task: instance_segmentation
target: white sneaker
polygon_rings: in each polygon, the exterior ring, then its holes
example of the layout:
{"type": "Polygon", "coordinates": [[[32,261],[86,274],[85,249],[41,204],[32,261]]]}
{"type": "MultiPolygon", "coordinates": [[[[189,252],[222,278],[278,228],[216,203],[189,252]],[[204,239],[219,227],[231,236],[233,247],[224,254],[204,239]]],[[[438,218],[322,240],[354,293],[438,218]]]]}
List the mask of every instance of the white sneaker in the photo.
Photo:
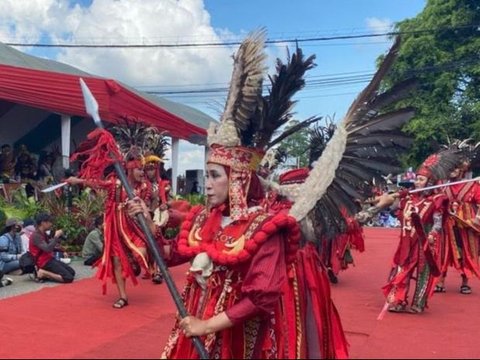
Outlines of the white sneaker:
{"type": "Polygon", "coordinates": [[[0,287],[4,287],[12,284],[13,282],[13,280],[11,278],[7,277],[3,277],[0,282],[0,287]]]}

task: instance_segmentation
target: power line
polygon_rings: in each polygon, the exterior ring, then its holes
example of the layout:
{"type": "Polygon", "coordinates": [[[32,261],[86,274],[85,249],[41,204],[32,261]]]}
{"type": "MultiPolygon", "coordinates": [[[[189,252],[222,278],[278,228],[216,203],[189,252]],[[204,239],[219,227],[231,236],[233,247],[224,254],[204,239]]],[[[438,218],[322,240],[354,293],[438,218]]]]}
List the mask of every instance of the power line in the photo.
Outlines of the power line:
{"type": "MultiPolygon", "coordinates": [[[[227,47],[240,45],[242,41],[229,41],[225,42],[186,43],[178,43],[164,44],[160,43],[154,44],[58,44],[36,43],[5,42],[6,45],[21,47],[63,48],[103,48],[107,49],[120,48],[184,48],[207,47],[227,47]]],[[[371,33],[352,35],[342,35],[314,37],[296,38],[274,39],[266,40],[266,44],[295,43],[317,42],[322,41],[340,40],[364,38],[368,38],[414,34],[436,33],[441,31],[479,28],[480,24],[466,24],[466,25],[451,27],[443,27],[430,29],[403,31],[392,31],[380,33],[371,33]]]]}
{"type": "MultiPolygon", "coordinates": [[[[333,90],[333,88],[352,89],[369,82],[374,73],[367,73],[364,71],[340,73],[338,75],[347,74],[352,74],[348,76],[332,76],[325,78],[307,82],[305,87],[296,99],[307,99],[337,96],[344,96],[359,93],[357,92],[329,93],[324,91],[333,90]],[[319,94],[319,90],[322,90],[319,94]]],[[[213,100],[226,97],[229,89],[226,87],[205,88],[205,89],[170,91],[145,91],[148,93],[174,99],[180,99],[184,102],[197,104],[202,103],[206,103],[213,100]]],[[[405,78],[424,73],[446,70],[452,70],[462,66],[477,63],[478,59],[475,56],[442,64],[427,66],[417,69],[412,69],[404,73],[405,78]]],[[[312,78],[319,78],[318,75],[312,78]]]]}
{"type": "MultiPolygon", "coordinates": [[[[327,77],[313,76],[307,82],[304,90],[316,90],[338,86],[355,85],[369,82],[374,73],[374,72],[365,73],[363,72],[353,72],[344,74],[356,74],[354,75],[344,75],[327,77]]],[[[223,86],[218,86],[209,88],[180,90],[175,89],[171,90],[148,90],[145,92],[152,94],[164,96],[172,95],[179,96],[188,96],[194,97],[200,95],[211,96],[215,94],[221,94],[225,95],[228,91],[228,83],[223,86]]],[[[408,70],[403,74],[405,78],[412,76],[430,72],[450,70],[466,65],[477,62],[476,57],[473,57],[441,64],[426,66],[421,68],[408,70]]],[[[268,89],[269,85],[264,85],[265,90],[268,89]]],[[[155,86],[150,86],[151,88],[155,86]]]]}

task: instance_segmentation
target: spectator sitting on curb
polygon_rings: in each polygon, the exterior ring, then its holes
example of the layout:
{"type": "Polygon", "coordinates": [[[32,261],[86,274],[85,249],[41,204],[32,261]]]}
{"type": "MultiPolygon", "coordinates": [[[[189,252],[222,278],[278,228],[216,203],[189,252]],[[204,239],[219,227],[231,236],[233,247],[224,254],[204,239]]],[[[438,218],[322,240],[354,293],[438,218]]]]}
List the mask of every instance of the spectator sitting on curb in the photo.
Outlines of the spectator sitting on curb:
{"type": "Polygon", "coordinates": [[[34,225],[35,223],[33,219],[25,219],[24,221],[23,228],[20,233],[22,244],[22,254],[28,251],[29,249],[29,241],[31,234],[35,231],[35,227],[34,225]]]}
{"type": "Polygon", "coordinates": [[[87,236],[85,240],[82,251],[82,256],[84,259],[84,265],[92,266],[99,259],[100,259],[103,253],[104,242],[103,235],[103,216],[98,216],[95,220],[95,227],[87,236]]]}
{"type": "Polygon", "coordinates": [[[15,273],[21,274],[19,259],[22,253],[22,245],[20,233],[22,222],[13,218],[7,219],[5,228],[0,237],[0,269],[4,274],[15,273]]]}
{"type": "Polygon", "coordinates": [[[73,282],[75,274],[75,270],[63,262],[56,259],[55,258],[53,253],[56,245],[60,243],[63,235],[63,230],[58,230],[56,231],[53,238],[48,238],[53,224],[53,219],[51,215],[44,213],[38,215],[35,220],[36,224],[36,231],[30,236],[29,250],[35,258],[38,269],[36,281],[41,282],[47,279],[62,283],[69,283],[73,282]]]}

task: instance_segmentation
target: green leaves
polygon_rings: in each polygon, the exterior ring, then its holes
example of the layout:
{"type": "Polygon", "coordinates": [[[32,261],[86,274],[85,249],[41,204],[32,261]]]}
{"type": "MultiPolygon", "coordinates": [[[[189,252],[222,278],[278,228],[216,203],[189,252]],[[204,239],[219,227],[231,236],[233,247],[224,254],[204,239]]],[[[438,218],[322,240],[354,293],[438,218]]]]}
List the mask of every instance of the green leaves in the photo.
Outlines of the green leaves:
{"type": "Polygon", "coordinates": [[[418,164],[427,156],[438,149],[439,144],[445,144],[448,139],[473,137],[476,141],[480,140],[480,64],[479,60],[480,38],[480,6],[477,1],[463,0],[429,0],[424,9],[417,17],[396,23],[396,30],[407,33],[403,35],[399,55],[386,82],[389,87],[413,74],[419,77],[421,86],[420,90],[410,96],[405,103],[417,108],[417,116],[403,129],[416,138],[408,156],[406,165],[412,166],[418,164]],[[416,30],[432,30],[424,33],[408,33],[416,30]]]}

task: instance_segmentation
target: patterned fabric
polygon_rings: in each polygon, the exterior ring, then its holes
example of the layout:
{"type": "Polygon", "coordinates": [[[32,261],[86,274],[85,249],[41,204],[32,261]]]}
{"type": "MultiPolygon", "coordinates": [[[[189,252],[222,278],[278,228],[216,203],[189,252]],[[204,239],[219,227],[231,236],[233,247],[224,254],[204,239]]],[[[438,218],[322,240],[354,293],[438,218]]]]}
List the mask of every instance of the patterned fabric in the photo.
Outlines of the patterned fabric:
{"type": "Polygon", "coordinates": [[[212,146],[207,163],[213,163],[229,167],[230,168],[229,177],[229,194],[230,216],[233,220],[244,220],[248,218],[248,209],[247,196],[253,174],[259,163],[263,155],[253,149],[242,147],[234,147],[212,146]]]}
{"type": "MultiPolygon", "coordinates": [[[[201,229],[209,218],[204,208],[196,207],[189,214],[182,225],[178,241],[177,254],[185,259],[190,259],[202,252],[206,252],[213,262],[213,272],[206,280],[206,286],[202,287],[196,279],[194,273],[189,273],[182,297],[188,312],[201,319],[207,319],[225,311],[235,326],[206,336],[202,340],[211,358],[229,359],[234,358],[286,358],[286,331],[283,325],[280,297],[285,286],[287,275],[286,263],[293,262],[288,253],[297,253],[296,244],[299,240],[300,232],[295,220],[283,215],[272,218],[261,211],[251,211],[247,221],[234,222],[218,230],[209,237],[202,237],[201,229]]],[[[161,358],[195,358],[197,355],[190,339],[186,338],[180,330],[177,322],[173,329],[161,358]]]]}
{"type": "Polygon", "coordinates": [[[227,166],[238,171],[255,171],[257,168],[264,154],[255,149],[238,146],[234,147],[228,147],[213,145],[209,154],[209,162],[227,166]]]}
{"type": "Polygon", "coordinates": [[[428,250],[434,261],[439,262],[441,255],[441,245],[443,241],[443,234],[431,230],[427,235],[433,237],[431,242],[421,238],[412,219],[412,214],[417,213],[424,228],[432,228],[434,213],[445,214],[447,200],[445,195],[439,194],[423,197],[413,195],[409,195],[402,199],[399,212],[402,227],[399,244],[395,253],[389,281],[382,289],[389,305],[406,305],[408,301],[408,296],[411,280],[416,279],[416,285],[412,299],[411,305],[417,307],[421,312],[427,305],[427,301],[432,294],[437,278],[431,274],[431,269],[426,256],[428,250]]]}
{"type": "MultiPolygon", "coordinates": [[[[148,259],[143,256],[139,248],[145,248],[146,246],[143,233],[136,221],[129,216],[126,211],[125,203],[127,196],[118,179],[113,177],[108,180],[102,181],[87,181],[87,186],[104,189],[108,191],[108,195],[105,202],[104,229],[104,250],[103,255],[98,264],[97,278],[103,281],[103,293],[106,293],[108,279],[114,280],[112,257],[115,256],[119,257],[122,268],[122,275],[126,278],[130,278],[135,286],[137,284],[136,277],[135,260],[146,270],[150,272],[148,259]]],[[[146,183],[142,183],[134,188],[134,194],[148,202],[151,196],[151,186],[146,183]]]]}
{"type": "Polygon", "coordinates": [[[480,269],[478,260],[479,248],[479,235],[473,222],[480,200],[480,185],[475,182],[450,186],[444,190],[449,199],[449,213],[445,228],[445,244],[442,270],[445,274],[449,266],[452,266],[468,278],[475,276],[480,277],[480,269]]]}

